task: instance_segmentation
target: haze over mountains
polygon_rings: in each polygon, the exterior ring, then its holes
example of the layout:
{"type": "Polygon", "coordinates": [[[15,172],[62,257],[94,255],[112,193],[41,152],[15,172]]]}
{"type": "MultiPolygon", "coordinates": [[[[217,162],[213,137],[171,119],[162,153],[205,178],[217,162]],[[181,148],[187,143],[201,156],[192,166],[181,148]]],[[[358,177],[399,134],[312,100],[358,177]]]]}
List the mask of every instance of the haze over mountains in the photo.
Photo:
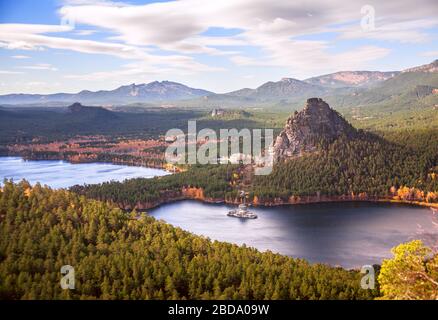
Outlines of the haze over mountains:
{"type": "Polygon", "coordinates": [[[225,94],[231,96],[247,97],[264,100],[287,99],[291,97],[306,96],[316,96],[333,92],[333,89],[347,88],[357,88],[371,86],[391,78],[400,72],[359,71],[344,71],[331,74],[310,78],[305,80],[300,80],[292,78],[284,78],[276,82],[268,82],[255,89],[243,89],[225,94]]]}
{"type": "Polygon", "coordinates": [[[274,110],[298,110],[309,97],[318,97],[322,98],[335,108],[350,109],[360,107],[372,107],[376,109],[384,109],[389,112],[422,107],[432,108],[438,104],[438,74],[437,70],[438,59],[429,64],[399,72],[357,71],[345,71],[308,79],[303,81],[289,78],[285,78],[276,82],[268,82],[255,89],[243,89],[229,93],[212,95],[191,102],[191,106],[195,106],[231,108],[248,108],[255,107],[268,108],[274,110]]]}
{"type": "Polygon", "coordinates": [[[423,98],[434,93],[438,86],[438,59],[434,62],[402,71],[383,72],[377,71],[343,71],[302,80],[290,78],[284,78],[277,82],[269,81],[254,89],[246,88],[223,94],[217,94],[206,90],[192,88],[179,83],[168,81],[156,81],[146,84],[133,84],[120,87],[114,90],[103,90],[95,92],[84,90],[76,94],[59,93],[46,95],[32,94],[10,94],[0,96],[0,104],[42,104],[59,103],[70,104],[76,102],[92,105],[125,105],[135,103],[145,103],[160,104],[168,102],[190,106],[206,106],[213,105],[223,107],[256,105],[262,103],[276,103],[280,102],[293,103],[302,103],[307,98],[317,96],[326,98],[331,104],[361,104],[378,103],[402,95],[414,98],[423,98]]]}
{"type": "Polygon", "coordinates": [[[335,94],[327,95],[326,100],[332,105],[349,107],[350,106],[369,106],[373,105],[381,108],[390,107],[399,110],[407,108],[426,106],[435,106],[438,102],[438,59],[432,63],[405,70],[386,80],[378,83],[369,88],[357,88],[349,92],[337,95],[335,94]]]}
{"type": "Polygon", "coordinates": [[[58,102],[72,103],[77,102],[89,104],[126,104],[140,102],[148,102],[167,101],[191,99],[212,94],[212,92],[206,90],[191,88],[179,83],[168,81],[155,81],[147,84],[132,84],[120,87],[114,90],[103,90],[95,92],[84,90],[76,94],[61,93],[44,95],[36,94],[12,94],[0,96],[0,103],[7,104],[22,104],[58,102]]]}
{"type": "Polygon", "coordinates": [[[347,87],[360,87],[371,86],[375,84],[389,79],[395,76],[401,72],[395,71],[390,72],[370,71],[341,71],[334,73],[315,77],[305,80],[305,82],[315,85],[320,85],[326,87],[334,88],[347,87]]]}
{"type": "Polygon", "coordinates": [[[255,89],[244,89],[225,94],[226,97],[235,96],[240,98],[244,97],[250,99],[263,101],[264,100],[272,100],[287,99],[291,97],[304,96],[313,96],[320,95],[328,91],[327,89],[322,86],[312,84],[292,78],[284,78],[279,81],[275,82],[270,81],[262,85],[255,89]]]}

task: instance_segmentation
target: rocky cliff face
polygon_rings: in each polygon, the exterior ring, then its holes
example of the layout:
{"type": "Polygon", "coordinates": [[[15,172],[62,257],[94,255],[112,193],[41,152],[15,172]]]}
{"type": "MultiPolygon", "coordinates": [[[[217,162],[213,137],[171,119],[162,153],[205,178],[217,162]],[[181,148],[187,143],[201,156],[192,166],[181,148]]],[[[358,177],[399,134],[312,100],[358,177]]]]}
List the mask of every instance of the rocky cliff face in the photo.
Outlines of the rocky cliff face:
{"type": "Polygon", "coordinates": [[[274,144],[274,158],[275,162],[287,160],[288,158],[300,156],[304,154],[317,151],[319,143],[323,141],[329,142],[343,135],[352,137],[356,134],[356,130],[344,119],[325,102],[319,98],[312,98],[307,100],[307,104],[303,110],[292,115],[287,121],[285,127],[277,137],[274,144]]]}

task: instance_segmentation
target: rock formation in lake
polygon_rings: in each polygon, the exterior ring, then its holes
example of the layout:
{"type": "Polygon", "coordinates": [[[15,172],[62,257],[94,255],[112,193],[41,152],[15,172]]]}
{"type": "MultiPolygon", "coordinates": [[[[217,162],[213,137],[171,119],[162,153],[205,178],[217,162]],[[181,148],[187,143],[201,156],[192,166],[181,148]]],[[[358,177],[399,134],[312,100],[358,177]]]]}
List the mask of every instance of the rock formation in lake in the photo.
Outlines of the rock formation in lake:
{"type": "Polygon", "coordinates": [[[323,142],[330,142],[343,135],[348,137],[352,137],[356,135],[356,131],[339,113],[332,109],[326,102],[319,98],[310,98],[302,111],[296,112],[288,119],[284,128],[277,137],[274,144],[274,158],[275,162],[287,160],[288,158],[297,157],[307,153],[318,151],[318,146],[323,142]]]}

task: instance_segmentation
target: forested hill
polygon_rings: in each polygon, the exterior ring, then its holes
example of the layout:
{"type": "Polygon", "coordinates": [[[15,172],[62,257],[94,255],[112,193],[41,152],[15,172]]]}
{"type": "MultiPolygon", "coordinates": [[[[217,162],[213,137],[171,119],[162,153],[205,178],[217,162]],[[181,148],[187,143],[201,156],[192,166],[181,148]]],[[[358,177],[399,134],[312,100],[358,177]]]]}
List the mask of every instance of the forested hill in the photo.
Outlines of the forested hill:
{"type": "Polygon", "coordinates": [[[378,295],[378,291],[360,289],[361,274],[357,271],[350,271],[318,264],[312,265],[302,260],[294,259],[269,252],[261,253],[254,249],[210,240],[189,233],[146,215],[137,216],[135,212],[128,214],[108,204],[84,198],[64,190],[55,191],[37,185],[32,188],[25,181],[18,184],[5,182],[0,195],[0,299],[215,299],[370,299],[378,295]],[[61,270],[62,265],[72,265],[75,271],[75,290],[62,290],[60,286],[61,270]]]}
{"type": "Polygon", "coordinates": [[[361,199],[392,198],[397,197],[401,200],[412,200],[424,202],[438,202],[438,134],[436,130],[425,133],[421,131],[398,132],[399,136],[393,136],[391,141],[375,134],[355,129],[322,99],[308,99],[306,107],[289,118],[284,129],[278,136],[274,145],[275,158],[278,160],[271,175],[255,177],[252,188],[253,193],[261,203],[270,202],[274,199],[281,201],[295,202],[297,197],[304,196],[316,197],[345,196],[354,198],[360,195],[361,199]]]}
{"type": "Polygon", "coordinates": [[[355,139],[341,137],[318,152],[291,159],[284,163],[277,164],[270,175],[255,177],[252,190],[262,203],[276,198],[287,202],[292,196],[361,196],[364,200],[381,198],[427,202],[438,202],[438,148],[438,132],[421,133],[409,132],[400,132],[392,137],[401,143],[391,142],[369,133],[361,132],[355,139]],[[408,139],[415,147],[407,144],[408,139]]]}

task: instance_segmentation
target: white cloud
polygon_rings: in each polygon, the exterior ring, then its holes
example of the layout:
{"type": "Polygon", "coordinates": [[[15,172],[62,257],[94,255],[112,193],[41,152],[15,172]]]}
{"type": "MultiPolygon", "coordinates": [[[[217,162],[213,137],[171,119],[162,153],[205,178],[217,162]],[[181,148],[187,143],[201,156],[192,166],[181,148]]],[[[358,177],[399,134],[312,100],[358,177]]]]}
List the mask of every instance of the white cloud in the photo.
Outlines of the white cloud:
{"type": "Polygon", "coordinates": [[[365,46],[356,48],[353,50],[336,54],[326,54],[324,50],[328,45],[324,43],[300,42],[301,41],[284,43],[272,41],[267,48],[270,53],[271,59],[267,60],[256,59],[243,56],[234,56],[230,59],[237,65],[242,66],[277,67],[287,66],[293,70],[295,76],[304,78],[310,74],[321,74],[335,72],[341,70],[353,70],[362,68],[367,62],[379,59],[389,54],[390,49],[373,46],[365,46]]]}
{"type": "Polygon", "coordinates": [[[178,69],[183,69],[197,71],[215,71],[219,69],[213,68],[195,61],[192,57],[181,55],[156,55],[148,53],[145,49],[135,46],[111,42],[76,39],[72,39],[64,37],[47,36],[39,33],[58,32],[64,32],[67,30],[72,30],[71,27],[65,26],[39,25],[5,24],[0,24],[0,46],[9,49],[36,50],[43,50],[44,48],[73,50],[78,52],[94,54],[105,54],[127,59],[137,60],[154,65],[166,65],[178,69]]]}
{"type": "MultiPolygon", "coordinates": [[[[328,1],[319,0],[310,2],[301,0],[294,1],[224,0],[220,2],[208,2],[201,0],[183,0],[140,5],[126,5],[118,3],[110,5],[101,5],[94,3],[87,5],[66,5],[60,11],[61,16],[73,18],[76,22],[110,31],[117,35],[112,37],[128,45],[140,46],[153,45],[165,50],[172,50],[186,54],[197,53],[233,55],[232,61],[251,65],[265,64],[267,59],[273,60],[267,64],[293,67],[301,61],[301,69],[306,62],[311,70],[316,65],[331,63],[338,64],[337,57],[342,56],[347,57],[350,62],[356,61],[360,62],[363,57],[363,48],[355,48],[343,54],[328,54],[329,43],[318,41],[301,42],[293,37],[329,31],[336,31],[342,39],[362,38],[406,42],[420,42],[429,40],[426,29],[435,26],[437,22],[438,8],[433,0],[419,0],[414,3],[409,0],[380,2],[368,1],[374,5],[378,27],[375,32],[364,32],[360,27],[361,9],[364,4],[362,0],[340,1],[342,0],[328,1]],[[260,47],[267,55],[256,61],[235,52],[223,50],[220,46],[242,46],[245,45],[260,47]],[[211,37],[200,35],[211,27],[242,29],[243,33],[238,36],[228,37],[211,37]],[[333,26],[350,23],[348,27],[338,28],[333,26]]],[[[375,49],[368,57],[382,58],[384,52],[389,52],[385,48],[375,49]]]]}
{"type": "Polygon", "coordinates": [[[25,84],[25,85],[33,87],[38,86],[42,86],[47,85],[47,83],[42,81],[31,81],[26,83],[25,84]]]}
{"type": "Polygon", "coordinates": [[[79,30],[74,32],[76,33],[74,34],[81,36],[86,36],[94,34],[98,31],[95,30],[79,30]]]}
{"type": "Polygon", "coordinates": [[[19,34],[32,34],[53,33],[65,32],[73,30],[71,26],[63,25],[55,25],[33,24],[24,24],[11,23],[7,24],[0,24],[0,32],[4,33],[19,34]]]}
{"type": "Polygon", "coordinates": [[[107,0],[63,0],[61,1],[63,5],[105,5],[109,6],[116,5],[128,5],[128,4],[120,2],[113,1],[107,0]]]}
{"type": "Polygon", "coordinates": [[[28,59],[31,57],[24,55],[13,55],[15,56],[11,56],[11,58],[16,59],[28,59]]]}
{"type": "Polygon", "coordinates": [[[208,63],[199,61],[198,55],[223,55],[239,66],[262,66],[283,68],[297,77],[349,69],[365,68],[368,64],[389,54],[391,42],[410,43],[427,43],[432,41],[429,29],[437,27],[438,7],[435,0],[366,1],[360,0],[307,1],[225,0],[218,1],[188,0],[161,2],[138,5],[102,0],[63,0],[64,4],[58,13],[62,21],[72,21],[73,25],[0,24],[0,47],[8,49],[40,50],[49,49],[65,49],[83,53],[108,55],[128,60],[129,64],[118,70],[106,70],[89,74],[75,74],[65,76],[70,79],[91,80],[133,76],[142,77],[178,74],[178,76],[220,70],[211,58],[208,63]],[[376,30],[366,32],[360,28],[361,8],[365,3],[375,7],[376,30]],[[368,45],[359,45],[345,49],[337,49],[338,42],[352,39],[365,39],[368,45]],[[227,36],[212,36],[205,32],[214,27],[226,30],[238,29],[237,35],[227,36]],[[87,40],[86,37],[96,32],[109,37],[98,40],[87,40]],[[72,38],[68,34],[84,36],[80,39],[72,38]],[[81,26],[76,31],[72,25],[81,26]],[[379,40],[378,45],[370,40],[379,40]],[[320,35],[329,32],[330,36],[320,35]]]}
{"type": "Polygon", "coordinates": [[[6,70],[0,70],[0,74],[3,75],[12,75],[23,74],[23,72],[10,71],[6,70]]]}
{"type": "Polygon", "coordinates": [[[170,59],[166,61],[168,66],[161,66],[157,67],[143,62],[135,62],[124,65],[121,69],[108,71],[87,73],[83,74],[70,74],[65,76],[66,79],[72,79],[84,81],[98,81],[115,79],[113,80],[132,82],[133,77],[140,79],[154,79],[154,77],[159,77],[168,76],[169,78],[173,77],[176,71],[180,75],[192,75],[198,72],[221,71],[225,69],[206,66],[188,58],[180,56],[173,56],[173,63],[170,59]]]}
{"type": "Polygon", "coordinates": [[[362,38],[380,40],[394,41],[404,43],[424,43],[432,40],[430,35],[424,32],[424,30],[438,26],[438,19],[428,20],[421,19],[417,20],[405,21],[393,23],[381,24],[377,21],[374,29],[366,31],[356,24],[352,25],[348,28],[338,30],[341,34],[341,39],[355,39],[362,38]]]}
{"type": "Polygon", "coordinates": [[[50,64],[42,63],[37,64],[28,66],[21,66],[17,68],[32,70],[37,70],[54,71],[58,71],[58,69],[50,64]]]}
{"type": "MultiPolygon", "coordinates": [[[[331,1],[318,0],[310,2],[301,0],[291,1],[235,0],[224,0],[220,2],[209,2],[201,0],[182,0],[141,5],[132,5],[114,4],[109,6],[96,4],[86,5],[72,5],[64,6],[60,11],[61,16],[72,18],[75,22],[98,27],[115,32],[120,40],[136,45],[168,45],[189,39],[198,35],[212,26],[226,28],[238,28],[248,31],[255,31],[277,35],[292,36],[324,31],[328,26],[353,21],[358,21],[364,16],[359,12],[364,4],[362,0],[351,0],[347,2],[339,0],[331,1]]],[[[391,31],[387,26],[401,27],[405,26],[411,29],[421,29],[428,20],[436,23],[436,17],[438,9],[434,0],[419,0],[414,3],[408,0],[379,2],[374,4],[376,19],[380,24],[382,32],[391,31]],[[424,20],[422,25],[418,25],[416,20],[424,20]]],[[[374,0],[368,2],[373,5],[374,0]]]]}
{"type": "Polygon", "coordinates": [[[427,51],[422,53],[422,56],[432,57],[436,57],[437,59],[438,55],[438,50],[436,51],[427,51]]]}
{"type": "Polygon", "coordinates": [[[121,44],[88,40],[81,40],[62,37],[47,36],[42,34],[53,32],[64,32],[72,29],[67,26],[41,25],[20,24],[0,24],[0,46],[10,49],[20,49],[35,50],[44,47],[55,49],[68,49],[80,52],[100,54],[108,54],[124,58],[140,58],[144,54],[138,48],[121,44]]]}
{"type": "Polygon", "coordinates": [[[140,70],[132,68],[124,68],[120,70],[116,70],[101,72],[95,72],[83,74],[73,74],[64,76],[67,79],[71,79],[83,81],[98,81],[115,79],[120,80],[129,79],[136,76],[141,76],[145,78],[152,77],[157,75],[166,70],[153,68],[140,70]]]}

